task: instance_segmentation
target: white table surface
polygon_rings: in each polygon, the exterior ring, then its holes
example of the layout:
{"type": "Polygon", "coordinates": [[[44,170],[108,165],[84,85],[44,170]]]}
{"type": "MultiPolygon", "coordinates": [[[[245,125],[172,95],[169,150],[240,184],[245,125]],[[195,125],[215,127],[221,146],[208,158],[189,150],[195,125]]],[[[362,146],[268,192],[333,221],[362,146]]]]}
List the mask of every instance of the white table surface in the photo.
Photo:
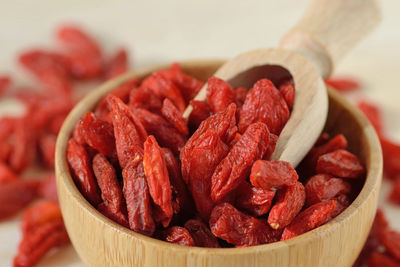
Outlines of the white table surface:
{"type": "MultiPolygon", "coordinates": [[[[290,0],[270,1],[208,0],[197,1],[183,0],[155,1],[103,0],[66,0],[62,1],[48,0],[0,0],[0,73],[11,73],[16,79],[16,85],[31,84],[31,77],[22,71],[16,62],[18,52],[30,47],[54,47],[54,31],[57,26],[65,22],[79,22],[99,39],[107,52],[111,52],[121,44],[129,49],[133,67],[147,66],[157,63],[199,58],[228,58],[253,48],[277,46],[280,36],[298,20],[309,0],[290,0]]],[[[386,0],[382,2],[384,18],[382,24],[344,59],[335,73],[349,74],[360,78],[365,84],[363,96],[371,99],[382,106],[388,133],[400,142],[400,90],[399,86],[400,64],[400,15],[400,0],[386,0]]],[[[0,266],[10,266],[20,238],[18,218],[0,223],[0,266]]],[[[83,266],[71,246],[48,255],[38,266],[66,266],[70,267],[83,266]]],[[[386,198],[389,186],[384,182],[380,202],[386,212],[393,227],[400,230],[400,208],[387,203],[386,198]]],[[[0,104],[0,114],[16,112],[16,107],[3,100],[0,104]]]]}

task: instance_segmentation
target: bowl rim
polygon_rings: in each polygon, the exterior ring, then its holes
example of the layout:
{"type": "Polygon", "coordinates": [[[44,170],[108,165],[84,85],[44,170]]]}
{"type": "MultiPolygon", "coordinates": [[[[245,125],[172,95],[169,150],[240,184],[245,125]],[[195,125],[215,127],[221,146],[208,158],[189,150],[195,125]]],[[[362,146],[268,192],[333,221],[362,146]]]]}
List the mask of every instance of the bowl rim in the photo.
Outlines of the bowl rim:
{"type": "MultiPolygon", "coordinates": [[[[371,153],[364,160],[370,162],[370,168],[367,172],[365,183],[355,200],[339,215],[327,223],[312,230],[291,239],[272,243],[254,246],[238,248],[213,248],[193,247],[183,246],[163,241],[137,233],[114,222],[103,215],[98,211],[85,199],[76,186],[70,174],[66,158],[66,151],[68,140],[72,133],[77,120],[86,112],[93,109],[106,93],[135,77],[141,77],[154,71],[167,68],[173,63],[167,63],[138,69],[119,76],[104,83],[91,92],[75,106],[66,119],[57,138],[55,158],[55,164],[58,193],[60,186],[65,186],[70,198],[70,201],[74,201],[91,216],[109,227],[115,232],[129,236],[142,242],[144,242],[167,249],[183,253],[205,253],[224,256],[231,254],[247,254],[257,252],[263,252],[277,250],[283,247],[291,247],[303,243],[311,242],[317,236],[321,237],[327,233],[331,232],[355,215],[356,210],[366,202],[368,198],[374,191],[379,190],[382,177],[383,162],[381,148],[376,132],[365,116],[352,104],[337,92],[330,88],[328,88],[329,99],[340,101],[344,108],[350,112],[353,117],[362,127],[368,144],[375,153],[371,153]]],[[[184,70],[186,67],[214,66],[221,65],[225,61],[216,59],[206,60],[188,60],[178,62],[184,70]]]]}

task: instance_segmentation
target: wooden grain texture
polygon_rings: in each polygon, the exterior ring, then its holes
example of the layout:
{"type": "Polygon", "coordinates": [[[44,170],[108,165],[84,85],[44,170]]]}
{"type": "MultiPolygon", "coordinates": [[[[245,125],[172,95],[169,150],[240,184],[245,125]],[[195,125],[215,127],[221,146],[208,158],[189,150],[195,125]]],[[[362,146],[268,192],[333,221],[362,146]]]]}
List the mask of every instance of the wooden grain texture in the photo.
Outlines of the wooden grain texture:
{"type": "Polygon", "coordinates": [[[302,18],[281,40],[280,46],[284,48],[296,51],[307,57],[317,68],[323,77],[328,77],[342,57],[348,53],[354,46],[377,26],[381,20],[381,12],[377,0],[313,0],[306,11],[302,18]]]}
{"type": "MultiPolygon", "coordinates": [[[[85,112],[92,109],[105,94],[132,77],[144,77],[152,71],[168,67],[165,65],[156,67],[138,70],[127,74],[108,82],[93,92],[77,105],[67,118],[62,128],[57,141],[56,162],[57,185],[60,203],[67,229],[74,247],[84,262],[89,266],[183,266],[214,267],[235,266],[239,267],[254,266],[351,266],[361,249],[367,237],[376,209],[382,173],[382,158],[379,142],[372,127],[361,113],[338,94],[329,89],[330,108],[326,128],[330,133],[343,132],[350,141],[350,150],[360,156],[367,169],[366,181],[358,197],[343,213],[325,225],[298,237],[286,241],[246,248],[216,249],[185,247],[149,238],[133,232],[111,221],[95,210],[82,196],[77,189],[69,173],[66,158],[67,141],[76,123],[85,112]]],[[[220,61],[194,61],[181,64],[185,72],[202,80],[208,78],[223,63],[220,61]]]]}

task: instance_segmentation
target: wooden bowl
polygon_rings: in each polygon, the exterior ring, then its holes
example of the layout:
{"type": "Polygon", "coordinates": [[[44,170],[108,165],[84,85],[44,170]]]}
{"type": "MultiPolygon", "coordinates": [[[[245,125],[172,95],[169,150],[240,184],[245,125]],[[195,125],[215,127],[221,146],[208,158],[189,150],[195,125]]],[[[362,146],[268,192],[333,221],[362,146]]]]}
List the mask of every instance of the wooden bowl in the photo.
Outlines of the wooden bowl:
{"type": "MultiPolygon", "coordinates": [[[[326,129],[330,134],[343,133],[349,140],[350,150],[361,158],[367,169],[366,181],[360,193],[353,203],[341,214],[325,225],[290,240],[245,248],[224,248],[216,249],[180,246],[161,241],[138,234],[107,219],[86,201],[76,187],[70,175],[66,159],[67,142],[76,123],[83,114],[93,109],[104,95],[133,77],[143,78],[155,70],[168,68],[169,64],[137,70],[123,75],[104,84],[90,94],[75,107],[66,120],[58,137],[56,153],[56,170],[59,199],[66,227],[73,245],[83,261],[89,266],[211,266],[219,267],[228,266],[244,267],[249,266],[350,266],[356,259],[368,235],[376,211],[382,174],[382,160],[380,144],[373,128],[361,113],[336,92],[329,90],[329,113],[326,129]]],[[[212,75],[223,61],[191,61],[180,64],[185,72],[201,80],[205,80],[212,75]]]]}

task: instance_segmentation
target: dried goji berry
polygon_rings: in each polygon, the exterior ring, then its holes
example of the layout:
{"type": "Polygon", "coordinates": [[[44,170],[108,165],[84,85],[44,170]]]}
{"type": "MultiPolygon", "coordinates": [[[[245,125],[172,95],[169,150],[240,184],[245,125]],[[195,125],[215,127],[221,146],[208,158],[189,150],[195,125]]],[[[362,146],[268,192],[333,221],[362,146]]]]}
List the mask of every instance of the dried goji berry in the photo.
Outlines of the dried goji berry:
{"type": "MultiPolygon", "coordinates": [[[[130,95],[131,92],[135,90],[139,83],[138,79],[134,78],[132,78],[117,88],[111,91],[109,94],[113,95],[121,99],[124,103],[128,103],[130,95]]],[[[111,122],[108,120],[109,112],[109,106],[108,108],[107,98],[103,98],[97,106],[95,110],[95,113],[100,119],[111,122]]]]}
{"type": "Polygon", "coordinates": [[[75,78],[82,79],[94,78],[98,77],[102,74],[103,70],[102,56],[101,51],[97,43],[86,33],[76,27],[70,26],[65,26],[58,29],[57,37],[65,46],[68,50],[66,56],[68,58],[70,65],[70,70],[72,74],[75,78]]]}
{"type": "Polygon", "coordinates": [[[314,145],[314,147],[320,146],[328,142],[330,138],[330,136],[327,132],[323,132],[319,137],[314,145]]]}
{"type": "Polygon", "coordinates": [[[111,163],[107,159],[103,154],[97,154],[93,159],[92,163],[93,171],[97,180],[101,192],[101,196],[103,200],[105,205],[113,212],[120,211],[122,210],[123,200],[122,191],[119,184],[115,170],[111,163]]]}
{"type": "Polygon", "coordinates": [[[1,185],[1,184],[14,181],[17,180],[17,175],[10,169],[8,165],[7,165],[3,162],[0,161],[0,187],[1,185]]]}
{"type": "Polygon", "coordinates": [[[67,112],[65,113],[61,113],[55,116],[51,119],[47,128],[48,132],[52,134],[57,135],[59,132],[68,114],[67,112]]]}
{"type": "Polygon", "coordinates": [[[321,145],[312,148],[307,155],[304,161],[309,169],[314,170],[316,166],[318,158],[322,155],[340,149],[346,149],[348,144],[347,139],[341,134],[337,135],[327,142],[321,145]]]}
{"type": "Polygon", "coordinates": [[[129,227],[134,231],[148,236],[152,236],[155,230],[155,225],[152,217],[151,202],[146,177],[144,173],[143,164],[141,157],[137,156],[137,158],[131,160],[123,170],[122,174],[124,183],[123,192],[126,202],[128,214],[129,227]]]}
{"type": "Polygon", "coordinates": [[[86,115],[81,118],[77,126],[81,136],[85,143],[94,149],[106,156],[111,157],[116,157],[116,152],[114,132],[113,126],[109,123],[99,118],[92,112],[87,112],[86,115]]]}
{"type": "Polygon", "coordinates": [[[154,113],[159,113],[162,107],[162,102],[160,98],[155,95],[153,91],[147,88],[143,87],[138,87],[133,89],[130,93],[129,102],[129,106],[131,109],[140,108],[146,109],[154,113]]]}
{"type": "Polygon", "coordinates": [[[111,112],[114,129],[114,134],[116,142],[116,149],[120,165],[123,168],[132,160],[143,153],[143,143],[147,135],[146,131],[143,126],[141,122],[132,114],[127,105],[123,103],[121,99],[112,95],[108,95],[107,99],[111,112]]]}
{"type": "Polygon", "coordinates": [[[234,89],[235,93],[235,102],[238,108],[241,108],[243,105],[245,101],[248,90],[246,88],[242,87],[239,87],[234,89]]]}
{"type": "Polygon", "coordinates": [[[52,92],[64,95],[70,95],[72,88],[69,78],[69,67],[67,61],[62,56],[55,53],[37,50],[34,50],[23,53],[19,58],[20,63],[38,77],[38,78],[46,87],[46,88],[52,92]]]}
{"type": "Polygon", "coordinates": [[[383,157],[384,165],[384,173],[386,177],[393,180],[397,178],[400,172],[400,145],[394,143],[388,139],[384,137],[381,137],[380,140],[382,148],[383,157]]]}
{"type": "Polygon", "coordinates": [[[61,210],[59,206],[56,202],[50,201],[40,201],[25,210],[23,214],[21,224],[21,228],[23,235],[29,235],[29,234],[47,223],[54,221],[62,221],[62,217],[61,210]]]}
{"type": "Polygon", "coordinates": [[[286,226],[289,225],[302,208],[305,202],[306,195],[304,187],[299,181],[294,184],[283,189],[277,191],[277,199],[275,203],[272,207],[269,214],[268,218],[268,222],[272,229],[281,229],[286,226]]]}
{"type": "Polygon", "coordinates": [[[336,151],[321,155],[318,160],[316,170],[319,173],[323,173],[332,175],[337,177],[348,178],[357,178],[361,176],[365,171],[364,167],[358,157],[351,153],[345,150],[336,150],[336,151]]]}
{"type": "Polygon", "coordinates": [[[251,167],[255,161],[262,158],[266,151],[269,144],[269,132],[266,124],[259,122],[250,125],[240,139],[232,148],[227,155],[219,164],[216,168],[213,174],[212,179],[211,195],[212,199],[216,201],[220,200],[229,192],[235,189],[250,173],[251,167]]]}
{"type": "Polygon", "coordinates": [[[337,196],[344,194],[349,194],[351,190],[351,185],[347,182],[342,179],[333,177],[329,175],[323,174],[319,174],[310,178],[307,182],[305,186],[306,194],[306,201],[307,207],[320,202],[333,199],[337,196]]]}
{"type": "Polygon", "coordinates": [[[211,114],[211,109],[208,104],[208,103],[203,101],[191,100],[190,103],[193,109],[189,116],[189,126],[192,131],[196,130],[198,128],[202,121],[206,120],[211,114]]]}
{"type": "Polygon", "coordinates": [[[326,78],[325,82],[328,86],[332,87],[338,91],[341,92],[347,92],[357,90],[361,88],[360,82],[355,79],[356,78],[348,77],[341,77],[343,78],[337,77],[331,77],[327,79],[326,78]]]}
{"type": "Polygon", "coordinates": [[[400,266],[400,262],[386,254],[378,252],[373,252],[370,257],[368,261],[368,267],[398,267],[400,266]]]}
{"type": "Polygon", "coordinates": [[[159,234],[159,238],[162,240],[180,245],[189,246],[194,246],[195,244],[194,240],[193,239],[188,230],[182,227],[177,226],[173,226],[163,231],[159,234]]]}
{"type": "Polygon", "coordinates": [[[239,211],[234,207],[228,203],[223,203],[216,206],[212,211],[209,224],[210,224],[211,232],[217,237],[227,241],[228,243],[241,246],[244,245],[249,245],[249,246],[269,243],[278,241],[282,232],[281,230],[272,230],[264,220],[254,218],[239,211]]]}
{"type": "Polygon", "coordinates": [[[270,80],[266,79],[261,79],[255,83],[253,88],[247,93],[245,102],[240,112],[240,117],[238,125],[239,130],[242,134],[252,122],[262,122],[266,124],[270,132],[279,136],[279,134],[289,118],[290,115],[288,107],[283,97],[270,80]]]}
{"type": "Polygon", "coordinates": [[[283,161],[273,161],[257,160],[253,165],[251,170],[250,179],[251,182],[254,186],[266,189],[279,188],[286,186],[290,186],[295,184],[299,177],[295,169],[291,165],[290,163],[283,161]]]}
{"type": "Polygon", "coordinates": [[[381,135],[383,131],[383,125],[381,116],[380,111],[377,106],[373,105],[373,104],[366,101],[360,101],[358,104],[358,108],[363,112],[370,122],[374,127],[378,134],[381,135]]]}
{"type": "Polygon", "coordinates": [[[39,140],[39,146],[42,163],[43,162],[47,168],[54,168],[55,153],[56,143],[57,136],[53,134],[46,134],[42,136],[41,136],[39,140]]]}
{"type": "Polygon", "coordinates": [[[172,125],[182,134],[186,136],[188,133],[187,120],[181,116],[183,115],[182,114],[167,97],[166,99],[164,99],[162,107],[161,112],[164,118],[172,125]]]}
{"type": "Polygon", "coordinates": [[[207,101],[211,109],[214,113],[222,111],[226,109],[231,103],[235,102],[235,93],[232,87],[226,82],[216,77],[212,77],[208,79],[207,86],[207,101]]]}
{"type": "Polygon", "coordinates": [[[386,229],[382,231],[381,230],[380,240],[382,244],[390,254],[398,260],[400,260],[400,232],[395,231],[391,231],[386,229]]]}
{"type": "Polygon", "coordinates": [[[285,81],[279,85],[279,90],[288,106],[289,110],[292,110],[295,98],[295,90],[293,78],[289,80],[285,81]]]}
{"type": "Polygon", "coordinates": [[[271,133],[270,134],[269,145],[265,154],[264,155],[263,159],[266,160],[270,160],[270,159],[272,155],[275,150],[276,145],[279,137],[278,136],[271,133]]]}
{"type": "Polygon", "coordinates": [[[153,136],[149,136],[144,144],[144,150],[143,165],[149,189],[150,194],[155,204],[158,205],[165,214],[166,220],[162,222],[164,227],[168,226],[172,218],[173,213],[172,206],[172,194],[168,171],[165,159],[163,153],[156,140],[153,136]]]}
{"type": "Polygon", "coordinates": [[[17,122],[15,130],[15,136],[14,147],[10,155],[9,160],[10,167],[16,172],[19,173],[26,169],[29,165],[33,162],[35,154],[35,134],[33,130],[29,121],[29,117],[27,116],[22,118],[17,122]]]}
{"type": "MultiPolygon", "coordinates": [[[[209,216],[215,204],[210,196],[211,184],[211,177],[217,164],[225,157],[229,150],[228,146],[222,141],[214,129],[211,128],[192,142],[196,142],[196,146],[189,148],[185,147],[181,153],[182,171],[184,179],[189,185],[189,187],[196,205],[197,210],[204,221],[208,221],[209,216]]],[[[189,142],[185,144],[188,145],[189,142]]]]}
{"type": "Polygon", "coordinates": [[[281,240],[286,240],[292,238],[309,231],[325,223],[331,219],[332,215],[335,211],[336,205],[337,204],[336,200],[328,200],[330,201],[321,202],[313,205],[303,211],[295,217],[293,221],[284,229],[281,240]]]}
{"type": "Polygon", "coordinates": [[[125,49],[119,49],[115,54],[108,63],[106,67],[105,73],[105,77],[106,79],[110,79],[115,77],[126,72],[128,68],[128,64],[127,53],[125,49]]]}
{"type": "Polygon", "coordinates": [[[171,125],[163,118],[160,116],[144,109],[136,108],[132,110],[133,113],[138,119],[142,124],[150,136],[151,135],[155,136],[157,140],[161,146],[166,147],[172,150],[176,155],[179,154],[180,149],[184,146],[186,138],[181,134],[171,125]]]}
{"type": "Polygon", "coordinates": [[[272,201],[275,195],[275,191],[266,189],[258,188],[251,186],[247,181],[243,181],[237,189],[237,197],[235,201],[236,207],[258,217],[267,213],[271,207],[272,201]]]}
{"type": "Polygon", "coordinates": [[[56,185],[56,178],[54,173],[53,173],[44,177],[42,181],[41,179],[39,190],[39,196],[45,199],[50,200],[54,202],[58,202],[57,188],[56,185]]]}
{"type": "Polygon", "coordinates": [[[351,201],[349,196],[345,194],[340,194],[334,198],[333,199],[337,201],[337,205],[336,206],[335,211],[332,215],[332,219],[333,218],[337,216],[341,213],[350,205],[351,201]]]}
{"type": "Polygon", "coordinates": [[[217,248],[221,247],[220,246],[216,237],[212,234],[210,230],[202,221],[193,219],[188,221],[187,221],[184,226],[189,232],[192,237],[194,241],[195,246],[202,247],[217,248]]]}
{"type": "Polygon", "coordinates": [[[161,74],[155,71],[151,76],[147,77],[142,83],[141,86],[149,89],[153,91],[158,97],[163,99],[168,97],[172,102],[178,109],[181,113],[185,110],[186,106],[185,101],[179,89],[175,85],[172,81],[166,78],[161,74]]]}
{"type": "Polygon", "coordinates": [[[159,71],[159,74],[170,80],[179,88],[182,95],[185,100],[186,103],[189,103],[190,100],[194,98],[203,86],[203,82],[200,81],[191,76],[187,75],[183,73],[179,65],[180,64],[175,63],[171,65],[170,69],[166,70],[163,70],[159,71]]]}
{"type": "Polygon", "coordinates": [[[104,203],[100,203],[97,207],[98,211],[111,220],[125,227],[129,228],[129,223],[127,217],[124,212],[123,212],[120,210],[115,210],[110,207],[110,206],[103,202],[104,203]]]}
{"type": "Polygon", "coordinates": [[[18,179],[10,181],[0,184],[0,220],[5,219],[14,215],[20,211],[24,208],[30,203],[37,198],[38,194],[38,188],[41,182],[34,180],[22,180],[18,179]]]}
{"type": "Polygon", "coordinates": [[[0,96],[3,96],[6,91],[9,87],[11,83],[11,78],[7,76],[0,76],[0,96]]]}
{"type": "Polygon", "coordinates": [[[24,235],[23,239],[19,245],[18,252],[13,261],[14,267],[18,267],[33,266],[48,252],[55,247],[64,245],[69,243],[70,241],[63,222],[58,220],[56,220],[45,224],[34,231],[28,234],[24,235]]]}
{"type": "Polygon", "coordinates": [[[91,164],[90,160],[84,146],[77,143],[74,139],[70,139],[68,143],[67,154],[67,160],[73,175],[72,175],[80,191],[87,200],[93,205],[97,206],[101,201],[99,190],[95,180],[92,173],[91,164]]]}
{"type": "Polygon", "coordinates": [[[167,167],[171,185],[172,193],[172,202],[174,214],[180,213],[183,217],[190,216],[194,211],[194,204],[192,199],[182,179],[180,164],[178,160],[170,150],[166,148],[163,148],[163,154],[167,167]]]}

